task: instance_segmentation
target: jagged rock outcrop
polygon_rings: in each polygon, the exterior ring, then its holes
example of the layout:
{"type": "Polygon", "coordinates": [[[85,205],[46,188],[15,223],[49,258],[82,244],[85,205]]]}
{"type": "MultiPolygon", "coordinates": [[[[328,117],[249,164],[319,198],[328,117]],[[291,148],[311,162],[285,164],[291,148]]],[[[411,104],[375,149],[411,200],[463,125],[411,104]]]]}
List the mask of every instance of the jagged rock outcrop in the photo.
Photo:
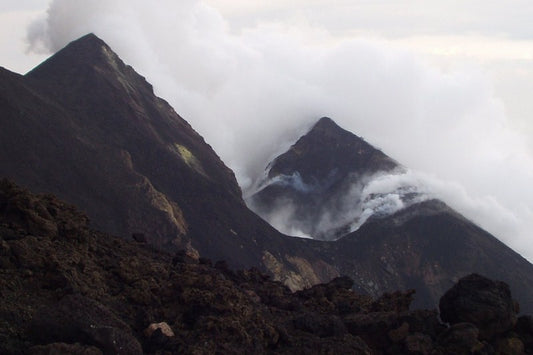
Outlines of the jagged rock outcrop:
{"type": "Polygon", "coordinates": [[[439,308],[442,320],[451,324],[462,323],[470,323],[476,326],[479,330],[481,339],[489,339],[495,336],[509,331],[515,326],[517,319],[516,314],[518,310],[515,302],[511,297],[511,293],[507,284],[500,282],[491,280],[476,274],[472,274],[461,279],[448,291],[444,295],[440,300],[439,308]]]}
{"type": "Polygon", "coordinates": [[[517,324],[518,305],[512,298],[508,285],[500,281],[494,281],[477,274],[471,274],[461,279],[449,290],[443,296],[440,301],[440,315],[442,320],[451,324],[450,328],[440,336],[439,341],[444,344],[447,351],[452,352],[475,353],[522,354],[531,352],[531,335],[533,335],[533,329],[527,326],[527,316],[521,317],[521,325],[517,324]]]}

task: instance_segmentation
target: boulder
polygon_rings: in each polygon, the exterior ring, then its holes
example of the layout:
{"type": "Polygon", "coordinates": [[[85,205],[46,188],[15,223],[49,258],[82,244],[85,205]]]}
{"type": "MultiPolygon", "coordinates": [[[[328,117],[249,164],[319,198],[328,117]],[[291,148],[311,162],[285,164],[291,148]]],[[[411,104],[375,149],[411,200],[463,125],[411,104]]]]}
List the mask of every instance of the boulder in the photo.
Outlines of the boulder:
{"type": "Polygon", "coordinates": [[[439,304],[441,319],[445,322],[452,324],[466,322],[474,324],[479,330],[481,339],[491,339],[496,335],[501,334],[513,328],[517,320],[516,311],[516,307],[511,297],[511,293],[508,285],[503,282],[491,280],[476,274],[472,274],[463,278],[447,292],[440,300],[439,304]]]}
{"type": "Polygon", "coordinates": [[[170,338],[176,337],[174,333],[170,326],[166,322],[162,322],[158,323],[151,323],[144,331],[144,335],[149,339],[145,344],[147,352],[154,352],[162,348],[169,343],[170,338]]]}
{"type": "Polygon", "coordinates": [[[153,323],[148,326],[144,331],[145,336],[150,337],[151,337],[155,330],[160,329],[163,335],[167,337],[172,337],[175,335],[168,323],[164,322],[159,322],[161,323],[153,323]]]}

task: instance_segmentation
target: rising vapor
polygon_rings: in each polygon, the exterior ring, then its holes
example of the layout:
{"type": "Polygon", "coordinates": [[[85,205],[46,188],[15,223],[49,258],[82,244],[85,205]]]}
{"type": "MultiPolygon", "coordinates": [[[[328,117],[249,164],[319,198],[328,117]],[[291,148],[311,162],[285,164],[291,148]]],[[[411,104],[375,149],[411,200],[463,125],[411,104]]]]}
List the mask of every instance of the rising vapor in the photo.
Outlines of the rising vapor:
{"type": "Polygon", "coordinates": [[[245,193],[262,176],[265,165],[270,159],[283,151],[320,117],[328,115],[345,128],[364,137],[403,164],[421,172],[389,179],[410,179],[437,196],[532,260],[533,200],[533,159],[527,149],[528,139],[510,127],[502,102],[494,96],[490,82],[481,71],[470,69],[444,72],[426,64],[409,51],[389,46],[385,42],[360,39],[335,41],[325,31],[308,27],[290,27],[280,24],[264,24],[232,33],[224,19],[216,10],[197,0],[178,1],[162,0],[156,3],[137,0],[53,0],[45,17],[31,25],[28,30],[29,46],[35,50],[56,51],[70,41],[91,31],[102,38],[126,61],[153,83],[157,93],[169,101],[177,111],[199,131],[235,172],[245,193]]]}

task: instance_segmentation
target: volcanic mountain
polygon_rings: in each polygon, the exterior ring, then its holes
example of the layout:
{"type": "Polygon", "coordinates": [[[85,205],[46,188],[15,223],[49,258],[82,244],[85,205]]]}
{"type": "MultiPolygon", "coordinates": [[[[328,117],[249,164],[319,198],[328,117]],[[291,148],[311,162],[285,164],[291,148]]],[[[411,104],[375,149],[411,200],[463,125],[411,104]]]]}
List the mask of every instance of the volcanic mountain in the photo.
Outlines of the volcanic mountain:
{"type": "MultiPolygon", "coordinates": [[[[155,247],[172,253],[183,252],[193,258],[199,255],[215,260],[226,260],[231,267],[258,267],[295,290],[346,275],[354,279],[354,289],[376,296],[386,291],[414,288],[418,291],[414,305],[434,307],[440,297],[457,279],[474,272],[509,283],[512,291],[526,312],[533,312],[533,266],[496,239],[438,201],[420,201],[408,188],[398,193],[402,209],[383,208],[358,226],[349,220],[340,220],[323,229],[325,239],[339,239],[333,242],[288,237],[280,233],[246,207],[234,175],[201,136],[163,100],[155,96],[151,85],[118,57],[102,40],[91,34],[73,42],[24,76],[0,68],[0,174],[36,192],[52,193],[81,209],[89,218],[93,227],[126,239],[146,240],[145,249],[155,247]]],[[[290,191],[293,204],[304,206],[297,212],[306,218],[312,218],[311,208],[323,209],[335,202],[344,187],[378,174],[396,172],[402,169],[397,163],[350,133],[339,129],[331,120],[323,118],[308,137],[311,144],[294,145],[291,157],[278,159],[270,168],[269,178],[286,182],[285,186],[300,184],[310,195],[288,189],[278,189],[267,181],[261,198],[272,201],[290,191]],[[279,191],[271,199],[267,191],[279,191]],[[299,157],[312,157],[297,164],[299,157]]],[[[377,194],[363,195],[360,206],[381,201],[377,194]]],[[[40,209],[36,219],[41,215],[53,218],[54,211],[40,209]]],[[[306,233],[314,234],[317,227],[311,227],[306,233]]]]}
{"type": "Polygon", "coordinates": [[[281,231],[294,235],[304,235],[318,239],[335,240],[320,247],[329,251],[321,254],[325,261],[336,266],[340,273],[355,278],[357,289],[374,295],[389,287],[417,289],[419,306],[427,305],[426,301],[445,291],[451,281],[469,270],[509,281],[525,308],[533,307],[533,265],[488,233],[440,201],[420,193],[416,187],[404,182],[383,185],[378,183],[404,175],[406,170],[395,161],[357,136],[341,128],[331,118],[323,117],[286,152],[276,158],[267,166],[264,180],[258,184],[258,191],[247,200],[251,208],[281,231]]]}
{"type": "Polygon", "coordinates": [[[341,128],[330,118],[322,117],[308,133],[300,138],[289,150],[272,161],[267,168],[266,178],[259,183],[258,191],[247,200],[251,208],[279,230],[288,234],[304,235],[327,240],[336,239],[349,231],[351,223],[358,219],[362,213],[361,206],[366,202],[364,198],[376,200],[376,196],[363,196],[362,191],[366,183],[376,175],[401,170],[399,164],[357,136],[341,128]]]}
{"type": "Polygon", "coordinates": [[[0,68],[0,176],[8,177],[37,192],[52,193],[79,207],[88,214],[93,226],[109,233],[127,238],[134,234],[160,249],[177,250],[185,249],[192,254],[199,253],[214,260],[226,260],[233,267],[264,266],[264,261],[275,264],[298,278],[292,282],[294,287],[303,287],[338,276],[321,270],[323,277],[309,276],[300,277],[291,263],[285,264],[285,255],[277,251],[287,249],[287,239],[248,209],[242,199],[240,189],[232,172],[197,132],[165,101],[155,96],[151,85],[131,67],[126,65],[104,42],[92,33],[71,43],[24,76],[0,68]]]}

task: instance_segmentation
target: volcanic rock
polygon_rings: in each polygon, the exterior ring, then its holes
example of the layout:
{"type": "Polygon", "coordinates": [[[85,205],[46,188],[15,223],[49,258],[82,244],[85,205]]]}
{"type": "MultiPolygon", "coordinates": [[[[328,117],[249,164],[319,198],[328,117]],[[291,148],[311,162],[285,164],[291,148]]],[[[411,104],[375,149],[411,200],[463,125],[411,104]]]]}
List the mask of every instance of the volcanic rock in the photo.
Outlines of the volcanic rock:
{"type": "Polygon", "coordinates": [[[157,250],[131,240],[126,240],[95,231],[82,223],[87,220],[68,205],[50,195],[35,195],[10,183],[3,183],[0,196],[0,211],[14,211],[6,206],[22,206],[16,201],[28,201],[14,213],[0,213],[0,238],[7,246],[2,257],[9,261],[0,270],[0,354],[34,353],[38,354],[71,353],[91,354],[110,353],[186,354],[211,353],[305,353],[382,354],[413,353],[443,354],[498,351],[510,353],[531,350],[531,317],[521,317],[516,326],[508,332],[483,341],[478,340],[479,329],[472,324],[458,323],[449,328],[438,322],[436,310],[408,310],[411,292],[392,292],[377,299],[350,290],[351,280],[344,277],[297,292],[292,292],[285,286],[257,269],[233,270],[220,261],[215,268],[207,261],[192,263],[185,260],[175,260],[174,254],[157,250]],[[60,225],[62,221],[80,228],[53,231],[38,226],[39,222],[48,225],[60,225]],[[31,219],[41,208],[52,210],[54,206],[58,209],[49,219],[35,220],[31,219]],[[147,324],[158,324],[151,327],[155,329],[148,338],[144,333],[147,324]],[[13,252],[16,245],[28,255],[22,258],[13,252]],[[63,282],[52,287],[59,274],[63,282]],[[26,228],[37,231],[31,236],[26,228]]]}
{"type": "Polygon", "coordinates": [[[173,337],[174,333],[170,327],[166,322],[162,322],[158,323],[153,323],[148,326],[145,330],[144,333],[147,337],[151,337],[154,331],[158,329],[160,329],[163,334],[167,337],[173,337]]]}
{"type": "Polygon", "coordinates": [[[453,324],[467,322],[475,325],[480,330],[480,339],[488,339],[508,331],[513,328],[517,320],[515,306],[508,285],[502,282],[497,281],[493,281],[477,274],[473,274],[463,278],[455,285],[441,298],[439,306],[442,321],[453,324]]]}
{"type": "Polygon", "coordinates": [[[175,335],[170,326],[165,322],[158,323],[153,323],[148,326],[144,331],[144,335],[149,339],[145,347],[149,352],[155,352],[156,350],[164,348],[169,342],[170,338],[174,337],[175,335]]]}

